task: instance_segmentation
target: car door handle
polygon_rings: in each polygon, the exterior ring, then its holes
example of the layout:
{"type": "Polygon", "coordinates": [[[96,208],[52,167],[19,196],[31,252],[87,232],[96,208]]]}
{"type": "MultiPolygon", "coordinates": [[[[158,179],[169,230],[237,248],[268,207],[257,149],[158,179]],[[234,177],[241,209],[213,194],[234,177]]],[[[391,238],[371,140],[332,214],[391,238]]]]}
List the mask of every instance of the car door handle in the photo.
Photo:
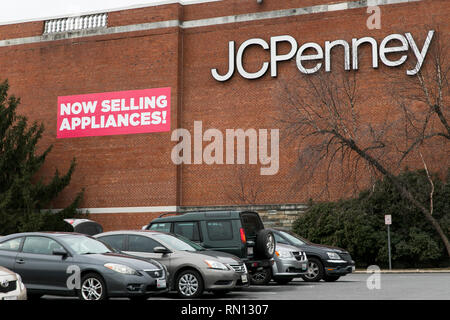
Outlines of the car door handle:
{"type": "Polygon", "coordinates": [[[21,259],[17,259],[16,262],[18,264],[24,264],[25,262],[25,260],[21,259]]]}

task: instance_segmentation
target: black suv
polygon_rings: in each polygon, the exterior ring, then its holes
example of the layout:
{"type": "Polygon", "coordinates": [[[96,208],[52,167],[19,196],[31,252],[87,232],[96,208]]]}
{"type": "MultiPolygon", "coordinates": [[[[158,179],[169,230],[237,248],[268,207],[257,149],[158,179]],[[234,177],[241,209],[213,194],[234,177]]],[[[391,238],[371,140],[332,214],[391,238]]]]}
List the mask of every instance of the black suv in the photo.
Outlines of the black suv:
{"type": "Polygon", "coordinates": [[[275,239],[273,233],[265,228],[257,212],[243,211],[206,211],[204,212],[194,212],[161,217],[155,219],[144,229],[175,233],[185,237],[199,244],[205,248],[230,253],[242,259],[245,263],[250,276],[250,282],[257,285],[266,284],[271,280],[271,271],[275,249],[275,239]]]}
{"type": "Polygon", "coordinates": [[[322,279],[325,281],[330,282],[338,280],[340,277],[353,272],[355,268],[355,262],[353,261],[349,252],[343,249],[337,247],[321,245],[312,243],[305,239],[291,232],[280,229],[270,229],[273,233],[277,243],[288,244],[298,248],[306,253],[308,261],[308,272],[302,276],[303,280],[309,282],[316,282],[322,279]]]}

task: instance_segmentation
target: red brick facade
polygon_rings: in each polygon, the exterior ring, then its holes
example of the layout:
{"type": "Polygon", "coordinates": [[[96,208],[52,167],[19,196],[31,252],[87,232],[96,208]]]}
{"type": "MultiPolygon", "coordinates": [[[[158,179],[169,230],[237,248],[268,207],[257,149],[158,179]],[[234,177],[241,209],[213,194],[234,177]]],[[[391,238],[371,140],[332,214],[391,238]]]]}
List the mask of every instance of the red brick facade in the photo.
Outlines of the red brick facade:
{"type": "MultiPolygon", "coordinates": [[[[170,155],[176,142],[171,141],[171,132],[64,139],[56,139],[57,96],[166,87],[171,87],[171,129],[186,128],[192,132],[194,121],[202,121],[204,130],[215,127],[223,132],[228,128],[257,129],[280,128],[275,119],[280,94],[279,83],[288,80],[298,72],[294,60],[278,64],[278,78],[272,78],[269,71],[259,80],[247,80],[235,74],[230,80],[222,83],[213,79],[210,69],[215,68],[224,74],[228,67],[228,41],[234,40],[238,46],[247,39],[258,37],[270,42],[270,37],[285,34],[293,36],[300,44],[312,41],[322,45],[327,40],[350,39],[369,36],[380,42],[388,34],[411,32],[423,44],[427,30],[434,28],[448,41],[450,8],[447,0],[424,0],[381,6],[381,30],[370,30],[366,27],[367,7],[296,15],[286,17],[184,28],[180,27],[161,27],[141,31],[110,33],[56,40],[0,46],[0,78],[9,80],[12,94],[20,97],[22,102],[19,111],[33,121],[43,122],[46,129],[40,145],[42,149],[51,144],[55,145],[42,171],[43,177],[50,177],[57,167],[62,173],[67,169],[72,158],[76,157],[78,164],[70,185],[52,206],[59,208],[69,203],[81,189],[86,189],[82,208],[122,208],[135,207],[231,205],[240,201],[230,198],[230,188],[237,187],[236,166],[224,165],[173,165],[170,155]]],[[[110,12],[108,18],[108,28],[177,20],[181,23],[204,19],[336,3],[332,0],[278,1],[264,0],[262,5],[253,0],[224,0],[192,5],[173,4],[110,12]]],[[[274,176],[261,176],[254,170],[250,170],[250,184],[262,186],[256,201],[261,204],[304,203],[309,199],[322,200],[328,198],[321,193],[324,183],[324,173],[318,174],[299,191],[294,184],[296,147],[280,141],[280,171],[274,176]]],[[[389,102],[388,97],[376,94],[382,91],[385,77],[391,72],[401,72],[381,65],[379,69],[370,68],[369,59],[362,57],[360,61],[361,90],[367,99],[365,107],[370,118],[383,120],[387,116],[385,107],[389,102]]],[[[121,213],[92,214],[92,218],[102,223],[106,230],[139,227],[151,220],[157,213],[121,213]]],[[[0,40],[42,36],[44,21],[0,26],[0,40]]],[[[256,71],[271,55],[257,47],[249,47],[243,59],[247,70],[256,71]]],[[[434,172],[448,167],[448,147],[438,145],[429,161],[434,172]]],[[[337,174],[331,181],[331,199],[350,195],[354,188],[337,174]]],[[[419,162],[410,162],[409,167],[421,166],[419,162]]],[[[281,45],[280,52],[287,49],[281,45]]]]}

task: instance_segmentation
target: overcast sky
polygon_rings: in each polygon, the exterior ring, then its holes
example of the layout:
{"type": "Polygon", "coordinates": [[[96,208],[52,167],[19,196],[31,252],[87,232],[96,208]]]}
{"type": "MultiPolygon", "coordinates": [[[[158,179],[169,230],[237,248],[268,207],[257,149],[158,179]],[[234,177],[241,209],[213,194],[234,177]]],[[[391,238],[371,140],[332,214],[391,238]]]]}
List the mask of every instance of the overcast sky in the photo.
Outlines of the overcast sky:
{"type": "Polygon", "coordinates": [[[42,20],[48,18],[76,15],[92,12],[109,11],[112,9],[141,6],[148,4],[169,3],[180,2],[184,4],[188,4],[194,2],[201,2],[205,0],[116,0],[0,0],[0,24],[6,24],[18,21],[25,21],[42,20]]]}

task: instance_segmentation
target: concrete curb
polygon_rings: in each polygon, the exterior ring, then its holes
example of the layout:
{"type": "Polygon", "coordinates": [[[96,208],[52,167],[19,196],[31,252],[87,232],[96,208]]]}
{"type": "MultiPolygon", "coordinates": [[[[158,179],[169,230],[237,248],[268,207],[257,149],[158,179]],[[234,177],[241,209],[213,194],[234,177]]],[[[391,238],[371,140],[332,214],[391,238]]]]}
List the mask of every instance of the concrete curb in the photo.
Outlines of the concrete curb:
{"type": "MultiPolygon", "coordinates": [[[[399,269],[395,270],[380,270],[380,273],[391,274],[398,274],[417,273],[450,273],[450,269],[399,269]]],[[[364,274],[370,273],[363,269],[358,269],[353,272],[354,273],[359,274],[363,273],[364,274]]]]}

